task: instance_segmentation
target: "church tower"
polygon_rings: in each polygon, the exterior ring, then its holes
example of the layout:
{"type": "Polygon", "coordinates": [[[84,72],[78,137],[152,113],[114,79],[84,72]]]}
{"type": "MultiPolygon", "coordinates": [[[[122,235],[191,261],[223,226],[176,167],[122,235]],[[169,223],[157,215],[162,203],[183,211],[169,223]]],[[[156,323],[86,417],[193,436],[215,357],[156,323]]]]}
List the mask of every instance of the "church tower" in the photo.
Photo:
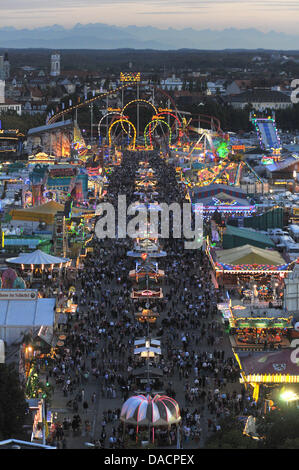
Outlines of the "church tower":
{"type": "Polygon", "coordinates": [[[58,77],[60,74],[60,54],[57,52],[56,52],[51,55],[51,70],[50,75],[53,77],[58,77]]]}
{"type": "Polygon", "coordinates": [[[8,54],[6,53],[5,52],[3,65],[4,75],[4,80],[6,80],[10,78],[10,63],[8,58],[8,54]]]}

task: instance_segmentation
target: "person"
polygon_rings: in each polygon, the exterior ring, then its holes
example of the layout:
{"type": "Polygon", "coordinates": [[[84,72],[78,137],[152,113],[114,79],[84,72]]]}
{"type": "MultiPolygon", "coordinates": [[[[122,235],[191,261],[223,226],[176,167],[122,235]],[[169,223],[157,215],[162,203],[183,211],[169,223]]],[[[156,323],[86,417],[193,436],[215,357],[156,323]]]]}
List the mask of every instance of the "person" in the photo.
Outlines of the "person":
{"type": "Polygon", "coordinates": [[[106,434],[105,430],[103,429],[101,433],[101,441],[103,446],[105,446],[106,434]]]}
{"type": "MultiPolygon", "coordinates": [[[[76,303],[78,307],[74,325],[70,327],[66,343],[72,361],[70,364],[62,351],[62,357],[55,362],[55,377],[62,373],[62,362],[67,375],[75,375],[75,385],[80,386],[86,372],[91,370],[93,378],[95,369],[99,369],[99,377],[103,378],[100,384],[100,393],[109,398],[120,397],[120,389],[126,401],[132,388],[132,373],[136,365],[128,348],[132,349],[135,337],[141,336],[144,332],[144,326],[137,323],[134,316],[135,308],[134,302],[130,300],[130,285],[126,278],[127,272],[131,267],[132,261],[126,257],[126,251],[131,247],[132,240],[97,240],[91,242],[95,252],[87,255],[84,261],[85,269],[78,271],[76,283],[78,287],[76,303]],[[119,312],[123,312],[121,318],[119,312]]],[[[210,273],[209,262],[204,252],[187,253],[181,240],[168,239],[163,241],[163,248],[168,254],[165,266],[161,262],[161,266],[167,273],[163,287],[164,299],[157,310],[160,315],[155,326],[162,338],[161,344],[163,355],[168,360],[162,366],[165,382],[169,385],[167,394],[175,397],[175,390],[179,377],[189,381],[189,387],[186,391],[189,411],[200,405],[200,411],[204,416],[204,422],[210,416],[209,403],[211,399],[205,399],[206,394],[201,388],[217,388],[222,391],[222,383],[213,382],[225,375],[227,379],[234,374],[233,363],[223,364],[224,358],[212,354],[214,349],[211,338],[221,335],[211,320],[211,311],[217,310],[217,295],[210,284],[210,273]],[[192,276],[197,279],[192,288],[187,282],[192,276]],[[198,331],[195,339],[190,331],[198,331]],[[174,347],[177,341],[179,350],[174,347]]],[[[123,187],[128,195],[127,202],[134,200],[134,166],[137,161],[130,153],[133,163],[125,158],[122,168],[116,168],[110,178],[107,199],[117,203],[117,194],[122,194],[123,187]]],[[[174,170],[156,157],[149,157],[151,166],[156,161],[155,171],[160,182],[159,191],[162,201],[183,201],[184,197],[175,186],[174,170]]],[[[110,423],[115,421],[110,410],[103,418],[103,431],[110,436],[110,423]]],[[[183,418],[183,424],[190,428],[193,414],[189,412],[183,418]]],[[[86,392],[80,388],[77,401],[86,402],[86,392]]],[[[96,400],[96,391],[90,396],[93,404],[96,400]]],[[[87,413],[88,405],[83,410],[87,413]]],[[[89,387],[94,385],[90,382],[89,387]]]]}
{"type": "Polygon", "coordinates": [[[88,403],[89,402],[85,401],[83,403],[83,408],[85,413],[87,413],[88,407],[88,403]]]}

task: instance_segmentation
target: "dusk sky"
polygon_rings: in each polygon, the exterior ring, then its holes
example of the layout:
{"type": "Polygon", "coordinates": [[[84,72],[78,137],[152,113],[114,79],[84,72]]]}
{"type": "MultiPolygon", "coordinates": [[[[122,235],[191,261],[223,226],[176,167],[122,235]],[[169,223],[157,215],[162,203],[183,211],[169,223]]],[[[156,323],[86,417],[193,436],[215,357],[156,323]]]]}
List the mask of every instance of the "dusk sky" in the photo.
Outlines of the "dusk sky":
{"type": "Polygon", "coordinates": [[[58,24],[69,28],[77,23],[106,23],[120,26],[135,25],[141,26],[150,25],[162,28],[172,27],[177,28],[191,27],[197,29],[222,29],[231,27],[242,28],[250,28],[254,27],[265,32],[272,30],[282,32],[298,34],[299,4],[298,0],[197,0],[103,0],[50,0],[1,0],[1,8],[0,27],[13,26],[19,29],[58,24]]]}

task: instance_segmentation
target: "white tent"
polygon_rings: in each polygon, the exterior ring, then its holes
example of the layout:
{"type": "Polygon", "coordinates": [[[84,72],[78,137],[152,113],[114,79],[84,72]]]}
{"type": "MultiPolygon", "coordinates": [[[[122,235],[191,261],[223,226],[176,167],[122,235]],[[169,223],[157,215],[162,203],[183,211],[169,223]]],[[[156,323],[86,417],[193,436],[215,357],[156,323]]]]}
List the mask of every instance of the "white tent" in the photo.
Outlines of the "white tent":
{"type": "Polygon", "coordinates": [[[35,251],[30,253],[24,253],[17,257],[5,259],[7,263],[23,265],[43,265],[64,264],[70,261],[69,259],[56,257],[48,254],[40,250],[35,251]]]}
{"type": "Polygon", "coordinates": [[[0,300],[0,339],[3,339],[9,345],[22,339],[22,335],[28,330],[37,329],[43,326],[54,326],[55,311],[54,311],[56,299],[54,298],[40,298],[36,300],[0,300]]]}

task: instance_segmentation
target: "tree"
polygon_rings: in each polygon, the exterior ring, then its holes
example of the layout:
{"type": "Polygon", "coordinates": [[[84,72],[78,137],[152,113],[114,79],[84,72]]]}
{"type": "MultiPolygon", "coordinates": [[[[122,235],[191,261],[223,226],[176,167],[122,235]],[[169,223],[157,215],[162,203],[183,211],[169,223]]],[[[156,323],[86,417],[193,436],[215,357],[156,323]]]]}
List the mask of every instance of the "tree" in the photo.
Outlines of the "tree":
{"type": "Polygon", "coordinates": [[[19,129],[21,132],[26,134],[29,129],[40,126],[45,125],[46,119],[46,115],[44,114],[31,115],[23,113],[20,117],[15,111],[8,111],[1,114],[0,118],[2,122],[2,129],[19,129]]]}
{"type": "Polygon", "coordinates": [[[243,435],[241,430],[236,429],[232,429],[226,432],[218,432],[210,438],[207,442],[205,446],[206,449],[258,449],[259,447],[257,442],[249,437],[243,435]]]}
{"type": "Polygon", "coordinates": [[[207,449],[257,449],[260,445],[259,441],[254,440],[247,436],[243,435],[243,431],[244,425],[239,422],[235,417],[228,417],[223,419],[222,419],[220,423],[221,427],[221,431],[215,433],[206,440],[205,447],[207,449]]]}
{"type": "Polygon", "coordinates": [[[243,434],[244,424],[241,424],[236,418],[230,417],[226,418],[220,422],[221,430],[214,434],[206,441],[205,448],[238,449],[299,449],[299,409],[294,406],[289,405],[287,408],[286,405],[279,410],[272,411],[261,418],[257,418],[256,425],[257,434],[263,439],[255,440],[243,434]]]}
{"type": "Polygon", "coordinates": [[[2,440],[10,438],[24,438],[23,426],[25,422],[27,406],[25,399],[24,391],[21,387],[18,377],[18,372],[13,364],[0,364],[0,439],[2,440]]]}
{"type": "Polygon", "coordinates": [[[289,408],[273,411],[265,417],[258,428],[258,432],[265,434],[265,447],[269,449],[285,448],[285,446],[298,445],[299,435],[299,410],[294,407],[289,407],[289,408]]]}

